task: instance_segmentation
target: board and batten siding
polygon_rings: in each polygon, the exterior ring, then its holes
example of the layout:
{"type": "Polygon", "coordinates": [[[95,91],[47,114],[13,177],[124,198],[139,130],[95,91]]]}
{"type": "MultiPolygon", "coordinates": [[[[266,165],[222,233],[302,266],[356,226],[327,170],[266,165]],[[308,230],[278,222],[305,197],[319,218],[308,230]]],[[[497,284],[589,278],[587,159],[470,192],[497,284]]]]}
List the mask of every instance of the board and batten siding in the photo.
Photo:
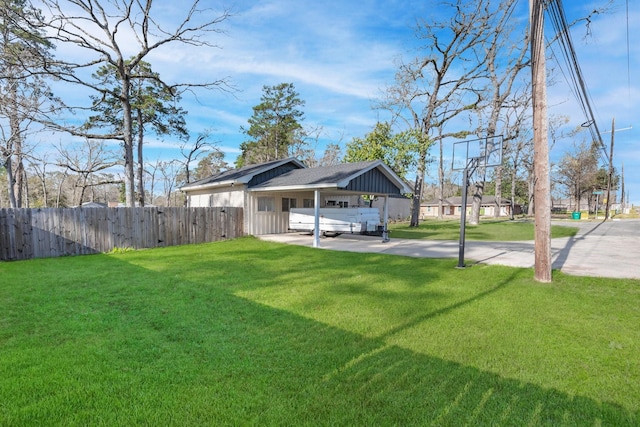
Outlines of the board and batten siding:
{"type": "Polygon", "coordinates": [[[244,207],[244,186],[238,186],[231,189],[227,188],[223,189],[207,190],[201,190],[190,192],[188,193],[189,207],[236,207],[240,208],[244,207]]]}
{"type": "Polygon", "coordinates": [[[246,216],[249,220],[247,222],[247,233],[253,235],[276,234],[289,232],[289,212],[282,210],[282,198],[296,199],[296,207],[303,207],[304,198],[313,200],[314,195],[313,192],[304,191],[306,192],[291,192],[287,193],[279,192],[251,192],[247,193],[247,211],[246,216]],[[273,197],[275,205],[275,211],[271,212],[264,212],[258,211],[258,197],[273,197]]]}
{"type": "Polygon", "coordinates": [[[116,248],[130,248],[139,249],[210,242],[238,237],[244,235],[244,209],[232,207],[220,208],[185,208],[139,207],[137,208],[52,208],[30,209],[0,209],[0,260],[16,260],[73,255],[81,255],[108,252],[116,248]]]}

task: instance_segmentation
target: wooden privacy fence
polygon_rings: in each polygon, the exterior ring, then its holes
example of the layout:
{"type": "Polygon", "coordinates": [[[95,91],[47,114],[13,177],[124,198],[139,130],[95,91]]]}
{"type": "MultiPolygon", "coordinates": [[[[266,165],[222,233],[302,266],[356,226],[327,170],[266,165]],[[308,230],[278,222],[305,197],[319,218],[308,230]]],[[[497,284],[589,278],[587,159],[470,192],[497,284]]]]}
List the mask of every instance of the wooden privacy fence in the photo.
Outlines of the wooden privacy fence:
{"type": "Polygon", "coordinates": [[[108,252],[116,248],[149,248],[210,242],[243,236],[243,208],[192,208],[180,207],[172,208],[150,207],[140,208],[53,208],[31,209],[0,209],[0,260],[17,260],[108,252]]]}

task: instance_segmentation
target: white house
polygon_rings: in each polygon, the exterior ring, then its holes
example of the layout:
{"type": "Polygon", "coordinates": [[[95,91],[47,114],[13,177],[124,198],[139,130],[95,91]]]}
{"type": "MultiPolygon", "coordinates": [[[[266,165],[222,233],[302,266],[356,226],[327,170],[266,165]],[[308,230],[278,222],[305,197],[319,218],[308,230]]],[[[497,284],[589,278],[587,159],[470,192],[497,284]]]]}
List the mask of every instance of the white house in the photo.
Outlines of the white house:
{"type": "Polygon", "coordinates": [[[370,206],[361,196],[366,195],[378,200],[372,205],[380,208],[385,226],[389,216],[393,219],[409,211],[410,200],[403,196],[412,192],[410,187],[382,161],[372,161],[353,163],[346,163],[328,167],[308,168],[295,158],[288,158],[226,171],[189,184],[180,189],[186,194],[188,205],[192,207],[244,207],[244,229],[247,234],[256,235],[288,232],[289,209],[299,207],[322,207],[326,206],[341,207],[370,206]]]}
{"type": "MultiPolygon", "coordinates": [[[[443,199],[442,205],[442,216],[461,216],[462,210],[462,197],[450,197],[443,199]]],[[[486,216],[494,216],[498,208],[495,196],[488,196],[484,195],[482,199],[481,208],[481,215],[486,216]]],[[[420,218],[437,217],[438,215],[439,203],[437,199],[426,203],[422,203],[420,207],[420,218]]],[[[502,197],[500,204],[500,216],[511,216],[511,201],[502,197]]],[[[472,207],[473,197],[469,197],[467,201],[467,213],[470,214],[472,207]]],[[[517,215],[521,213],[521,209],[520,205],[515,205],[514,214],[517,215]]]]}

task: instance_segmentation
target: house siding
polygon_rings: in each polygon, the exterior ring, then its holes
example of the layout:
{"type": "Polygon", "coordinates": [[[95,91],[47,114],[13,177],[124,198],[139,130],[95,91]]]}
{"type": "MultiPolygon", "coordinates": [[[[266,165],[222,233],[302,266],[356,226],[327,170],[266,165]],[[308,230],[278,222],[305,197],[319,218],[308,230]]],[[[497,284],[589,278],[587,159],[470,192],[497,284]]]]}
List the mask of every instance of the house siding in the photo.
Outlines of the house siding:
{"type": "Polygon", "coordinates": [[[241,185],[233,188],[215,189],[201,190],[194,192],[190,192],[188,196],[188,203],[190,207],[244,207],[244,193],[245,187],[241,185]]]}
{"type": "Polygon", "coordinates": [[[248,193],[247,200],[247,210],[252,213],[244,217],[252,217],[252,221],[247,224],[248,230],[248,234],[257,235],[284,233],[289,232],[289,212],[282,210],[282,198],[296,199],[296,207],[303,207],[303,199],[313,199],[313,192],[293,192],[289,193],[269,192],[257,192],[255,193],[248,193]],[[271,212],[262,212],[258,211],[258,197],[272,197],[274,200],[275,211],[271,212]]]}
{"type": "Polygon", "coordinates": [[[351,180],[345,189],[348,190],[361,192],[364,194],[389,194],[400,195],[400,189],[395,185],[381,172],[377,169],[373,169],[363,174],[358,176],[351,180]]]}
{"type": "MultiPolygon", "coordinates": [[[[437,217],[438,215],[438,205],[422,205],[420,208],[420,218],[437,217]]],[[[443,216],[461,216],[461,205],[456,206],[445,203],[443,205],[443,216]]],[[[483,216],[495,216],[496,206],[494,205],[482,205],[480,214],[483,216]]],[[[510,216],[510,206],[502,206],[500,210],[501,216],[510,216]]],[[[469,204],[467,207],[467,214],[471,213],[472,208],[469,204]]]]}
{"type": "MultiPolygon", "coordinates": [[[[388,220],[395,221],[404,221],[411,217],[411,199],[404,197],[399,198],[395,197],[389,197],[388,204],[388,220]]],[[[383,216],[384,208],[384,197],[378,197],[373,202],[371,206],[379,209],[381,216],[383,216]]]]}

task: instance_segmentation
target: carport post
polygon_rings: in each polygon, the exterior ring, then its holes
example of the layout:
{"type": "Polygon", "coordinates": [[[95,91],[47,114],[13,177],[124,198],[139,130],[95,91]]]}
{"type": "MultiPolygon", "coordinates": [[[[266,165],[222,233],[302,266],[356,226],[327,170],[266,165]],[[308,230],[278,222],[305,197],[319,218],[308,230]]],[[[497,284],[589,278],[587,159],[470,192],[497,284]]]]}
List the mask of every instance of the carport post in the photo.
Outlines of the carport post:
{"type": "Polygon", "coordinates": [[[317,249],[320,245],[320,191],[315,189],[314,196],[314,234],[313,247],[317,249]]]}
{"type": "Polygon", "coordinates": [[[383,225],[382,242],[386,243],[387,242],[389,241],[388,232],[388,207],[389,199],[388,195],[385,195],[384,198],[383,221],[383,225]]]}

